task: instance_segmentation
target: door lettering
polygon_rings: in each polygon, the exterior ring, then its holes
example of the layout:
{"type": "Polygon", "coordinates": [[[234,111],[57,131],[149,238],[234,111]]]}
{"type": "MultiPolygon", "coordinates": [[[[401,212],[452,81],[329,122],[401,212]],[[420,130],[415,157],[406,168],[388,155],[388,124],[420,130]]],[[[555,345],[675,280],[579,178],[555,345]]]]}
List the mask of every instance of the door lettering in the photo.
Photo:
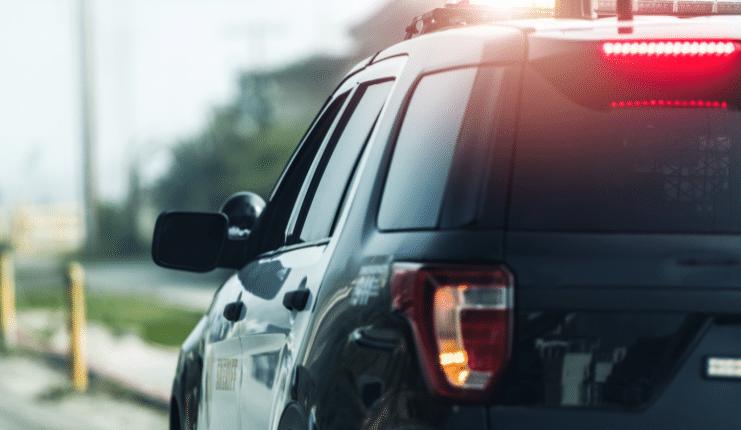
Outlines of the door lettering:
{"type": "Polygon", "coordinates": [[[238,359],[220,359],[217,362],[216,383],[215,390],[234,390],[237,372],[238,359]]]}

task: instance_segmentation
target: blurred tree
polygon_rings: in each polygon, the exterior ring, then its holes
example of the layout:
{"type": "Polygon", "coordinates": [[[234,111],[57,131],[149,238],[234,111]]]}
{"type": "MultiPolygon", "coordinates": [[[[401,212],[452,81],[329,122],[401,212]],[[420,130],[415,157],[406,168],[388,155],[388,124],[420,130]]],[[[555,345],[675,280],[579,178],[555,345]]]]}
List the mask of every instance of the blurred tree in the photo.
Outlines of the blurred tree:
{"type": "Polygon", "coordinates": [[[244,112],[239,103],[216,110],[208,128],[197,136],[180,143],[173,151],[173,161],[171,169],[156,185],[154,191],[155,200],[161,209],[218,210],[224,201],[232,194],[244,190],[254,191],[267,199],[272,187],[280,173],[290,151],[268,141],[268,132],[250,133],[243,133],[244,112]]]}
{"type": "Polygon", "coordinates": [[[210,125],[199,134],[176,145],[173,151],[173,162],[170,169],[152,189],[154,200],[159,209],[204,210],[218,210],[228,197],[239,191],[252,191],[267,199],[284,166],[311,121],[350,63],[347,58],[315,57],[279,70],[258,73],[246,71],[239,80],[240,93],[231,104],[214,110],[210,125]]]}
{"type": "Polygon", "coordinates": [[[147,251],[147,245],[137,236],[134,221],[129,214],[127,209],[128,203],[123,207],[110,203],[101,203],[98,207],[99,243],[96,249],[92,249],[87,246],[83,251],[82,256],[88,258],[122,258],[134,256],[142,254],[147,251]]]}

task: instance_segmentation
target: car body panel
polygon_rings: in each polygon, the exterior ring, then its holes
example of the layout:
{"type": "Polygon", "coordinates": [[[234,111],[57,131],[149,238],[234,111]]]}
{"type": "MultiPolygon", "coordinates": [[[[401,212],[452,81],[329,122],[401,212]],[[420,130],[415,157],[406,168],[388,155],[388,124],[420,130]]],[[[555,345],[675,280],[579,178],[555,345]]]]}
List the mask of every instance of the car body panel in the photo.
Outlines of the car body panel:
{"type": "Polygon", "coordinates": [[[238,277],[245,291],[241,299],[248,310],[247,317],[235,324],[235,333],[241,339],[244,371],[241,386],[240,410],[242,414],[241,426],[245,429],[271,429],[270,418],[275,419],[275,413],[269,413],[277,399],[286,394],[280,390],[289,382],[290,373],[286,374],[285,369],[291,367],[295,350],[300,344],[326,265],[327,257],[325,244],[291,250],[255,261],[238,272],[238,277]],[[284,294],[303,289],[310,291],[306,311],[288,310],[283,304],[284,294]]]}
{"type": "Polygon", "coordinates": [[[741,384],[737,381],[703,379],[702,372],[707,354],[719,354],[738,357],[741,353],[740,343],[731,341],[741,336],[741,326],[712,324],[703,335],[701,341],[697,343],[677,374],[672,379],[668,386],[655,401],[643,410],[628,411],[612,410],[586,410],[579,408],[536,408],[496,406],[490,408],[489,417],[492,423],[503,428],[537,428],[544,427],[556,429],[590,428],[611,429],[644,428],[660,429],[695,428],[706,428],[711,425],[715,428],[734,428],[741,418],[741,410],[733,406],[741,394],[741,384]]]}
{"type": "MultiPolygon", "coordinates": [[[[364,175],[357,183],[355,200],[324,280],[324,286],[317,299],[317,311],[307,335],[307,342],[297,366],[302,376],[297,383],[295,401],[316,417],[317,428],[403,428],[408,425],[417,428],[433,428],[445,423],[482,428],[486,425],[485,409],[478,407],[453,407],[428,394],[425,381],[404,321],[390,314],[390,297],[388,285],[391,264],[396,261],[475,261],[482,264],[502,261],[504,232],[500,230],[469,230],[463,229],[392,232],[377,231],[375,216],[384,182],[382,173],[388,168],[391,145],[377,144],[370,148],[364,175]],[[365,283],[373,284],[375,290],[363,300],[358,300],[357,287],[365,283]]],[[[411,90],[419,77],[430,71],[428,66],[413,70],[415,60],[412,56],[406,70],[407,78],[400,79],[397,85],[400,90],[389,102],[388,110],[398,111],[409,99],[411,90]]],[[[399,127],[401,116],[381,118],[377,128],[376,142],[386,143],[399,127]]],[[[505,86],[518,88],[519,75],[516,71],[507,77],[505,86]]],[[[502,139],[501,151],[506,156],[512,150],[510,136],[502,139]]],[[[514,105],[507,105],[502,117],[512,120],[514,105]]],[[[515,56],[519,46],[516,37],[512,47],[515,56]]],[[[505,206],[501,204],[496,206],[503,212],[505,206]]]]}

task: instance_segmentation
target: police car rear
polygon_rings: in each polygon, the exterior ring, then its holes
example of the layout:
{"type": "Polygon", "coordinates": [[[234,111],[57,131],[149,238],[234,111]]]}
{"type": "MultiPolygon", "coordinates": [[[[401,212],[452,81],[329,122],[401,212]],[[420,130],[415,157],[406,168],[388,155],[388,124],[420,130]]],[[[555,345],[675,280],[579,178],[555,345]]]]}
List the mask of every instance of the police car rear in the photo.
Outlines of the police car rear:
{"type": "MultiPolygon", "coordinates": [[[[741,413],[734,400],[741,397],[741,126],[741,20],[737,3],[658,2],[627,4],[578,2],[559,9],[579,20],[535,20],[498,23],[522,29],[527,36],[527,57],[519,78],[509,83],[520,88],[516,98],[498,101],[498,119],[512,112],[516,130],[493,130],[489,169],[478,192],[487,196],[464,229],[494,227],[504,229],[503,264],[483,267],[474,263],[454,266],[401,263],[394,265],[391,290],[394,308],[410,322],[427,384],[436,397],[458,404],[487,404],[489,428],[737,428],[741,413]]],[[[440,16],[428,18],[427,26],[439,28],[440,16]]]]}

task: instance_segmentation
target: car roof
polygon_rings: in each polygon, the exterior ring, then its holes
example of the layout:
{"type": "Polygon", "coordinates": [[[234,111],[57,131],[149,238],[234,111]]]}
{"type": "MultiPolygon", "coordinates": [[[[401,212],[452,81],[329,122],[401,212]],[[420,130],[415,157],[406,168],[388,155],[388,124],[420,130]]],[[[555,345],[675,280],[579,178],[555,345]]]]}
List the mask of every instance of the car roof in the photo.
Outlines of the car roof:
{"type": "Polygon", "coordinates": [[[482,59],[495,58],[502,62],[514,62],[523,60],[525,51],[523,30],[511,26],[499,25],[483,25],[447,29],[430,33],[401,42],[378,53],[372,62],[399,55],[418,54],[412,58],[412,62],[426,63],[426,65],[420,65],[420,69],[434,69],[480,63],[482,59]]]}
{"type": "Polygon", "coordinates": [[[715,38],[732,39],[741,39],[741,16],[729,15],[705,16],[687,18],[672,16],[636,16],[631,21],[619,21],[614,17],[602,18],[593,20],[565,19],[537,19],[501,22],[497,24],[516,27],[535,34],[566,39],[585,40],[623,39],[632,40],[660,38],[675,39],[711,39],[715,38]]]}
{"type": "MultiPolygon", "coordinates": [[[[638,16],[629,21],[618,21],[616,17],[608,17],[591,20],[583,19],[564,19],[546,18],[504,21],[469,26],[451,27],[425,34],[399,43],[379,52],[374,58],[373,62],[392,56],[433,49],[440,56],[450,55],[450,63],[474,61],[475,54],[486,45],[501,43],[502,38],[509,38],[512,44],[517,44],[511,30],[516,30],[519,34],[534,38],[560,39],[566,41],[633,40],[652,39],[728,39],[741,40],[741,15],[724,15],[689,17],[663,16],[638,16]],[[460,49],[456,50],[456,46],[479,47],[480,49],[460,49]],[[464,50],[472,54],[468,56],[463,55],[464,50]]],[[[510,55],[498,61],[516,61],[523,58],[523,52],[518,55],[510,55]]],[[[489,59],[479,57],[479,61],[489,59]]]]}

